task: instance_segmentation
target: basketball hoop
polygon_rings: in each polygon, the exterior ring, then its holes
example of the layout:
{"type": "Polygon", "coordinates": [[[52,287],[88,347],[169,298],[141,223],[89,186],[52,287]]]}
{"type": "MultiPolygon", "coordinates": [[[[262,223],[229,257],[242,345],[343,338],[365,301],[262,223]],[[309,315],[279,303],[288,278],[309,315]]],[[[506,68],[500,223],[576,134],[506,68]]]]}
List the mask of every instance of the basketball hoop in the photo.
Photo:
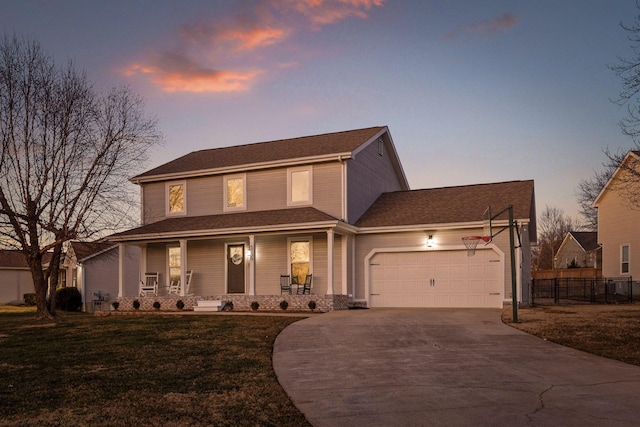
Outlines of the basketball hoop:
{"type": "Polygon", "coordinates": [[[467,237],[462,237],[462,241],[467,249],[467,256],[471,256],[475,255],[476,248],[480,241],[488,242],[491,239],[487,236],[465,236],[467,237]]]}

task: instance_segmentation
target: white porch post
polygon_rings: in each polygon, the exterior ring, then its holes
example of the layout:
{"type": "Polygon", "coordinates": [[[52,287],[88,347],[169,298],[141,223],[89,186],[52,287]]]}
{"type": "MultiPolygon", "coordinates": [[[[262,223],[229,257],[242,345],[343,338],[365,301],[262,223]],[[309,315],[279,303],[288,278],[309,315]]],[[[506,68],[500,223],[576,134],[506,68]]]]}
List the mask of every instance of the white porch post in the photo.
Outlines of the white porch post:
{"type": "MultiPolygon", "coordinates": [[[[182,284],[180,287],[180,296],[187,296],[187,288],[186,290],[187,280],[186,271],[188,270],[187,249],[187,239],[179,239],[180,247],[180,261],[181,265],[180,274],[180,283],[182,284]]],[[[168,277],[167,280],[171,280],[168,277]]]]}
{"type": "Polygon", "coordinates": [[[255,265],[256,252],[255,241],[255,235],[251,234],[253,235],[249,235],[249,249],[250,253],[249,262],[249,295],[256,295],[256,289],[255,274],[256,270],[255,265]]]}
{"type": "Polygon", "coordinates": [[[342,290],[341,293],[346,296],[348,292],[347,286],[348,278],[348,245],[350,236],[345,234],[346,235],[341,235],[342,260],[342,270],[341,268],[342,273],[341,277],[342,287],[341,285],[342,290]]]}
{"type": "MultiPolygon", "coordinates": [[[[118,283],[118,297],[123,297],[124,283],[124,256],[125,248],[124,244],[120,243],[118,245],[119,260],[118,283]]],[[[85,282],[85,275],[84,268],[82,268],[81,276],[82,278],[82,283],[83,289],[85,282]]]]}
{"type": "Polygon", "coordinates": [[[327,295],[331,295],[334,293],[333,286],[333,277],[334,269],[333,265],[334,251],[334,230],[330,228],[327,232],[327,295]]]}

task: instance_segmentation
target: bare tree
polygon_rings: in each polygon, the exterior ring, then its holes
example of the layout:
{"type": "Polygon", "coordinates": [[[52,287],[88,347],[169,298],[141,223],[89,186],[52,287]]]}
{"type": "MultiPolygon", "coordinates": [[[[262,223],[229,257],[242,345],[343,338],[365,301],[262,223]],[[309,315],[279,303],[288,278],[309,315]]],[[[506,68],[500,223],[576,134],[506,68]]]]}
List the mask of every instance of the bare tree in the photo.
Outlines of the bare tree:
{"type": "Polygon", "coordinates": [[[37,303],[37,318],[55,318],[54,300],[63,245],[66,240],[94,238],[131,225],[137,197],[127,179],[139,169],[150,148],[162,141],[155,122],[143,114],[143,101],[125,88],[112,89],[105,93],[98,93],[88,81],[84,73],[77,71],[71,63],[64,67],[57,67],[52,58],[44,53],[37,42],[4,35],[0,48],[0,245],[21,250],[26,257],[33,278],[37,303]]]}
{"type": "Polygon", "coordinates": [[[561,208],[545,206],[545,209],[539,217],[537,222],[538,234],[538,245],[533,254],[533,265],[535,270],[554,269],[554,258],[564,238],[569,231],[575,231],[581,228],[580,224],[574,219],[564,214],[564,212],[561,208]]]}
{"type": "Polygon", "coordinates": [[[597,209],[591,206],[604,187],[611,178],[615,171],[614,167],[610,166],[599,172],[597,170],[591,178],[580,181],[576,193],[578,203],[580,207],[580,214],[583,220],[584,228],[590,231],[597,231],[598,220],[597,215],[597,209]]]}

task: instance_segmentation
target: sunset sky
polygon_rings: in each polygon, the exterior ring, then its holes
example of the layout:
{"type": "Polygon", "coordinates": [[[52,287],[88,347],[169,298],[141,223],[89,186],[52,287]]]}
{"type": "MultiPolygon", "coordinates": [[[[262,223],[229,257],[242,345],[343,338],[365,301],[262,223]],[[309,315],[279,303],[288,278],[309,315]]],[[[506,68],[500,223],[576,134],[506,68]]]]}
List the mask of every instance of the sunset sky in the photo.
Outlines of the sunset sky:
{"type": "Polygon", "coordinates": [[[34,39],[62,65],[69,59],[85,70],[97,88],[126,85],[146,99],[146,112],[157,117],[166,143],[155,151],[145,170],[195,150],[384,125],[388,125],[412,189],[527,179],[535,179],[538,214],[546,205],[561,208],[570,216],[577,217],[575,192],[579,181],[602,169],[605,148],[626,151],[633,146],[621,133],[617,124],[626,111],[612,102],[621,90],[619,79],[606,67],[633,54],[620,22],[632,24],[638,12],[634,0],[583,0],[487,1],[425,0],[262,0],[252,1],[144,0],[107,1],[67,0],[0,0],[0,26],[6,35],[15,33],[34,39]]]}

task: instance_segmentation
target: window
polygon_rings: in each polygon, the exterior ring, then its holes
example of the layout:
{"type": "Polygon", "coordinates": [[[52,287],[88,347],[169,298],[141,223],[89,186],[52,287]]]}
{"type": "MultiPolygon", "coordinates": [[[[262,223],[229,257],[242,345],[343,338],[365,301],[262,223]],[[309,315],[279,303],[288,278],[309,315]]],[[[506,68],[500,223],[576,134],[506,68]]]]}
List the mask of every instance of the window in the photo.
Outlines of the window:
{"type": "Polygon", "coordinates": [[[224,176],[224,211],[241,210],[246,210],[246,177],[243,173],[242,175],[224,176]]]}
{"type": "Polygon", "coordinates": [[[628,274],[630,270],[629,269],[629,245],[625,245],[621,246],[621,273],[624,274],[628,274]]]}
{"type": "Polygon", "coordinates": [[[380,138],[377,140],[378,146],[378,154],[381,156],[385,155],[384,154],[384,142],[382,138],[380,138]]]}
{"type": "Polygon", "coordinates": [[[167,184],[167,215],[178,215],[186,213],[186,202],[185,181],[179,182],[172,182],[167,184]]]}
{"type": "Polygon", "coordinates": [[[174,281],[180,281],[181,275],[181,252],[180,247],[168,247],[169,269],[169,284],[174,281]]]}
{"type": "Polygon", "coordinates": [[[304,284],[307,274],[311,274],[311,257],[312,247],[310,238],[303,240],[290,240],[289,244],[290,250],[289,258],[290,256],[291,280],[293,284],[304,284]]]}
{"type": "Polygon", "coordinates": [[[288,201],[288,205],[301,205],[312,204],[312,166],[301,168],[293,168],[288,170],[287,185],[288,201]]]}

